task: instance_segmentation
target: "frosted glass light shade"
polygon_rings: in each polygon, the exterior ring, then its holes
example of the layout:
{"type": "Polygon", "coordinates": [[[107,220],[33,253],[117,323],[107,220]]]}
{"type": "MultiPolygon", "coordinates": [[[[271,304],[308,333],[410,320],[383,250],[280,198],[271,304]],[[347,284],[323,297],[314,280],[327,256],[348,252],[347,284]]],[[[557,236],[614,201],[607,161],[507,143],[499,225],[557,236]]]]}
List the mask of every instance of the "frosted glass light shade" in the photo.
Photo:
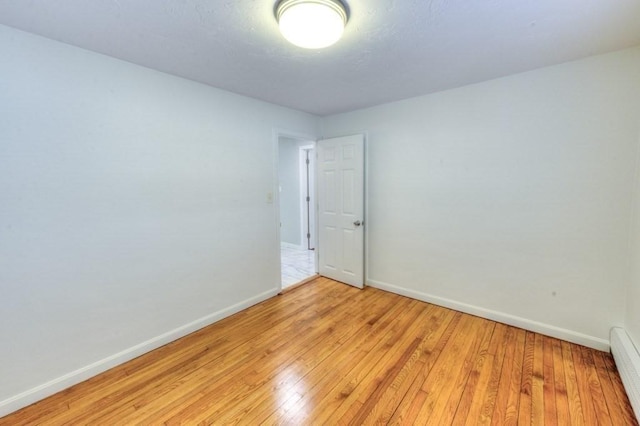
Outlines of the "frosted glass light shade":
{"type": "Polygon", "coordinates": [[[283,0],[277,5],[276,14],[281,33],[288,41],[297,46],[309,49],[318,49],[327,47],[338,41],[342,36],[347,19],[347,13],[343,4],[338,0],[283,0]]]}

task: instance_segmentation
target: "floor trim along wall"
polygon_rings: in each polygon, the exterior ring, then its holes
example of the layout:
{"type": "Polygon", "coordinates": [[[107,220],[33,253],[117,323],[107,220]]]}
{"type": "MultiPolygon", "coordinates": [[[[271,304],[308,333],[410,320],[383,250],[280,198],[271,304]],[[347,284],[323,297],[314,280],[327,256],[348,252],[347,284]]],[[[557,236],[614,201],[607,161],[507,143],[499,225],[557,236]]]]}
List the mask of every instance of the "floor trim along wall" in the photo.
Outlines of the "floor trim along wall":
{"type": "Polygon", "coordinates": [[[298,245],[291,243],[280,241],[281,246],[298,250],[306,250],[306,247],[301,246],[303,245],[298,245]]]}
{"type": "Polygon", "coordinates": [[[624,329],[616,327],[611,329],[611,351],[624,386],[636,416],[640,421],[640,354],[624,329]]]}
{"type": "Polygon", "coordinates": [[[510,325],[527,330],[564,340],[603,351],[608,352],[610,349],[609,341],[569,330],[530,320],[520,317],[471,305],[397,286],[379,281],[368,279],[367,285],[383,290],[455,310],[510,325]]]}
{"type": "Polygon", "coordinates": [[[34,388],[0,402],[0,417],[2,417],[90,378],[107,370],[160,347],[249,307],[277,295],[281,289],[275,288],[216,312],[132,347],[50,381],[34,388]]]}

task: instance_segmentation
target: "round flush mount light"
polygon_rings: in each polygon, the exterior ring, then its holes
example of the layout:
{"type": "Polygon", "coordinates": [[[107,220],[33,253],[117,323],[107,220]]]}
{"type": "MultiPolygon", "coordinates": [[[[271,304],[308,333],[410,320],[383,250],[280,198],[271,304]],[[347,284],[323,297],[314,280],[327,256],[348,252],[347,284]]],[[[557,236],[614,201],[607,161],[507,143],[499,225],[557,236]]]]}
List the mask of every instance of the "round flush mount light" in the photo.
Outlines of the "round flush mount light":
{"type": "Polygon", "coordinates": [[[280,0],[276,8],[276,17],[282,34],[288,41],[297,46],[309,49],[318,49],[327,47],[338,41],[341,37],[348,19],[347,11],[343,3],[339,0],[280,0]]]}

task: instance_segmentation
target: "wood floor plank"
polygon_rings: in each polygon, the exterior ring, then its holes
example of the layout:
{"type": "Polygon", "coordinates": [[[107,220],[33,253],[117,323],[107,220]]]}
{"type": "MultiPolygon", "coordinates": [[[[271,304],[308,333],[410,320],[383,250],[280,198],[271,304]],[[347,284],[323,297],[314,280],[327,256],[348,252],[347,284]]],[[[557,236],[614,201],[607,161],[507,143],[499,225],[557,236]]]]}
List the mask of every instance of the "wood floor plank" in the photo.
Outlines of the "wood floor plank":
{"type": "Polygon", "coordinates": [[[479,326],[480,322],[476,321],[470,317],[462,317],[456,327],[444,350],[452,355],[449,358],[439,357],[434,365],[430,368],[429,373],[425,379],[420,385],[420,390],[425,394],[425,398],[417,409],[408,410],[416,415],[413,418],[406,414],[404,420],[407,424],[418,424],[423,423],[433,415],[434,406],[439,402],[443,406],[453,387],[453,382],[460,370],[453,370],[449,365],[456,365],[462,367],[469,351],[473,349],[473,344],[477,339],[477,334],[480,330],[479,326]],[[468,330],[473,337],[468,339],[461,339],[460,330],[468,330]]]}
{"type": "Polygon", "coordinates": [[[612,355],[601,353],[603,359],[605,364],[615,392],[615,396],[609,396],[609,398],[616,398],[622,411],[622,417],[625,421],[629,421],[629,419],[634,419],[634,421],[629,424],[635,425],[639,425],[636,419],[629,400],[626,394],[619,374],[612,355]]]}
{"type": "Polygon", "coordinates": [[[597,416],[592,397],[591,398],[590,374],[587,363],[583,356],[582,347],[572,347],[571,353],[572,352],[577,383],[585,424],[589,425],[593,424],[597,424],[597,416]]]}
{"type": "Polygon", "coordinates": [[[555,375],[553,357],[553,345],[552,338],[543,335],[542,342],[543,351],[542,355],[543,359],[542,363],[543,383],[543,403],[544,419],[547,424],[552,423],[557,424],[558,420],[556,402],[555,375]]]}
{"type": "Polygon", "coordinates": [[[411,321],[410,317],[405,317],[397,312],[411,313],[413,309],[417,309],[419,305],[407,300],[398,302],[395,308],[399,310],[390,315],[386,315],[374,324],[370,332],[361,334],[349,341],[348,347],[332,358],[331,363],[326,363],[310,370],[304,377],[305,383],[309,383],[303,392],[304,397],[295,407],[285,401],[266,421],[271,422],[285,421],[293,417],[310,405],[324,397],[326,392],[336,386],[337,381],[353,369],[359,370],[364,367],[359,366],[361,360],[369,354],[374,358],[381,355],[381,349],[390,341],[397,339],[403,325],[411,321]],[[402,318],[402,322],[398,323],[397,318],[402,318]]]}
{"type": "Polygon", "coordinates": [[[532,383],[532,388],[531,399],[532,403],[531,416],[532,424],[552,424],[556,422],[555,411],[552,417],[546,420],[544,386],[544,349],[543,344],[544,340],[544,336],[535,333],[534,346],[534,355],[532,383]]]}
{"type": "MultiPolygon", "coordinates": [[[[353,358],[368,351],[370,353],[376,351],[375,344],[380,342],[376,339],[366,339],[367,333],[363,332],[344,343],[348,346],[355,343],[358,350],[357,352],[347,351],[342,351],[343,345],[337,348],[333,357],[331,364],[333,371],[329,371],[324,367],[308,369],[309,374],[302,376],[306,389],[299,392],[306,398],[316,395],[320,398],[327,392],[330,387],[335,386],[339,378],[351,371],[353,364],[353,358]]],[[[383,318],[376,325],[376,331],[373,333],[383,333],[396,315],[394,311],[390,310],[388,315],[383,318]]],[[[289,415],[293,416],[295,415],[290,406],[285,406],[280,413],[284,416],[289,415]]],[[[405,309],[405,306],[395,306],[401,310],[405,309]]],[[[279,412],[274,410],[273,415],[277,416],[279,412]]]]}
{"type": "Polygon", "coordinates": [[[570,424],[570,418],[571,420],[565,372],[564,369],[564,364],[562,356],[562,351],[561,342],[556,339],[551,339],[551,346],[553,367],[554,379],[554,390],[557,421],[558,424],[570,424]]]}
{"type": "Polygon", "coordinates": [[[585,347],[581,347],[582,356],[585,363],[589,390],[589,395],[593,403],[598,423],[602,425],[612,425],[612,422],[600,382],[593,358],[593,351],[585,347]]]}
{"type": "Polygon", "coordinates": [[[485,382],[481,380],[472,399],[472,404],[469,410],[469,414],[466,419],[465,424],[489,425],[493,416],[495,404],[499,388],[499,384],[507,348],[506,342],[512,328],[498,322],[495,326],[490,347],[488,352],[492,358],[491,362],[486,364],[491,367],[485,382]]]}
{"type": "Polygon", "coordinates": [[[291,424],[306,424],[311,416],[318,413],[318,408],[324,406],[325,401],[337,402],[337,406],[332,411],[337,417],[342,411],[343,407],[349,408],[345,402],[349,397],[358,401],[361,393],[368,395],[371,389],[365,383],[374,381],[377,388],[383,379],[380,367],[390,365],[393,370],[396,362],[387,363],[391,359],[396,359],[396,354],[403,356],[406,351],[397,352],[393,349],[403,349],[408,344],[413,352],[418,344],[415,334],[420,327],[420,322],[416,321],[425,310],[425,306],[421,304],[416,304],[408,308],[402,322],[398,321],[393,322],[387,334],[369,350],[361,351],[342,368],[340,375],[325,374],[319,385],[314,387],[308,395],[314,406],[297,410],[280,417],[278,423],[283,422],[291,424]],[[366,380],[371,375],[373,380],[366,380]]]}
{"type": "MultiPolygon", "coordinates": [[[[513,373],[516,369],[514,367],[516,344],[516,329],[512,327],[506,327],[505,335],[501,345],[504,349],[504,357],[496,387],[496,393],[494,406],[490,424],[494,425],[505,424],[507,417],[507,403],[511,387],[511,381],[513,373]]],[[[519,388],[519,384],[516,388],[519,388]]]]}
{"type": "Polygon", "coordinates": [[[518,419],[518,424],[531,424],[533,404],[532,400],[533,396],[533,373],[534,363],[535,341],[535,333],[530,332],[526,332],[526,336],[522,369],[522,374],[520,395],[518,419]]]}
{"type": "Polygon", "coordinates": [[[441,380],[438,387],[426,382],[422,389],[431,394],[416,420],[416,424],[425,424],[430,421],[440,424],[449,424],[453,419],[469,376],[481,347],[486,348],[495,324],[476,317],[472,317],[471,333],[459,347],[460,354],[458,360],[458,368],[453,368],[449,358],[441,358],[441,368],[439,376],[441,380]]]}
{"type": "MultiPolygon", "coordinates": [[[[204,378],[197,387],[187,394],[183,393],[172,406],[165,406],[159,409],[152,406],[146,408],[143,413],[148,416],[144,418],[140,412],[140,422],[154,422],[164,418],[174,419],[182,418],[187,421],[201,416],[205,417],[217,411],[219,407],[226,407],[235,400],[229,399],[231,395],[242,400],[242,394],[239,389],[250,389],[256,384],[252,382],[251,376],[259,375],[262,381],[267,381],[292,359],[303,355],[306,350],[318,343],[323,344],[325,351],[332,346],[322,339],[323,333],[325,339],[329,338],[341,322],[345,322],[350,315],[350,304],[360,305],[362,297],[361,293],[354,289],[351,297],[333,303],[333,310],[323,309],[311,314],[313,319],[312,323],[325,319],[330,312],[332,317],[330,322],[326,322],[323,327],[317,327],[305,328],[308,324],[304,321],[296,323],[295,327],[279,331],[275,326],[276,333],[270,335],[274,346],[266,348],[256,361],[252,351],[240,354],[230,367],[235,373],[225,379],[210,376],[204,378]],[[282,335],[303,336],[294,340],[282,339],[282,335]],[[256,365],[260,366],[260,370],[256,372],[256,365]],[[239,376],[243,380],[236,380],[239,376]]],[[[378,313],[368,320],[373,322],[378,313]]],[[[330,352],[325,352],[323,356],[327,357],[330,352]]],[[[317,360],[323,359],[318,356],[317,360]]]]}
{"type": "Polygon", "coordinates": [[[432,351],[424,351],[422,359],[423,363],[418,373],[413,380],[404,396],[395,410],[389,422],[391,424],[411,424],[411,420],[415,418],[424,403],[427,393],[422,390],[422,387],[432,372],[435,365],[445,349],[464,315],[458,312],[454,316],[442,335],[441,335],[432,351]]]}
{"type": "Polygon", "coordinates": [[[604,353],[592,353],[596,371],[597,373],[598,379],[602,388],[602,393],[606,403],[611,421],[613,425],[624,424],[624,412],[616,395],[616,393],[609,375],[608,369],[603,358],[604,353]]]}
{"type": "Polygon", "coordinates": [[[506,342],[511,345],[507,356],[504,363],[503,370],[499,386],[500,387],[496,403],[496,408],[492,417],[492,425],[514,425],[518,423],[520,397],[526,338],[526,330],[512,328],[514,338],[506,342]]]}
{"type": "Polygon", "coordinates": [[[427,335],[422,341],[415,358],[406,363],[396,379],[371,409],[370,413],[364,421],[365,424],[388,424],[395,413],[400,403],[406,396],[409,392],[416,378],[419,378],[421,373],[426,369],[429,358],[437,357],[439,353],[437,346],[442,339],[451,323],[454,319],[454,312],[449,310],[445,310],[436,307],[437,309],[436,313],[430,317],[430,322],[427,335]]]}
{"type": "Polygon", "coordinates": [[[611,356],[601,352],[371,288],[359,290],[322,277],[245,310],[1,419],[0,426],[91,424],[451,424],[589,424],[638,425],[611,356]]]}
{"type": "Polygon", "coordinates": [[[263,384],[261,392],[252,392],[248,394],[242,394],[239,403],[235,405],[229,403],[225,407],[226,415],[220,418],[221,422],[228,418],[248,423],[255,423],[272,413],[277,406],[272,399],[273,392],[279,395],[281,400],[283,395],[298,395],[299,382],[304,380],[305,372],[310,371],[350,340],[354,335],[368,333],[375,323],[380,323],[380,319],[384,320],[384,315],[393,316],[395,312],[393,308],[401,310],[403,306],[396,303],[394,308],[391,304],[384,303],[367,308],[368,313],[362,312],[362,322],[357,324],[338,324],[335,328],[336,338],[341,326],[348,326],[347,331],[338,338],[324,342],[316,347],[306,352],[288,364],[276,369],[275,380],[263,384]]]}
{"type": "Polygon", "coordinates": [[[475,358],[473,366],[464,385],[462,394],[458,399],[457,405],[450,397],[448,412],[454,414],[441,418],[441,422],[449,420],[456,424],[464,424],[468,421],[473,424],[478,424],[479,413],[483,399],[491,374],[495,357],[495,349],[490,349],[491,343],[495,341],[494,335],[497,324],[492,324],[493,326],[485,336],[485,340],[482,342],[475,358]]]}
{"type": "MultiPolygon", "coordinates": [[[[567,395],[570,417],[572,424],[585,424],[585,418],[583,412],[581,397],[578,386],[578,382],[576,374],[576,367],[573,360],[572,346],[567,342],[561,342],[562,357],[565,375],[565,382],[567,389],[567,395]]],[[[582,368],[579,365],[578,368],[582,368]]]]}
{"type": "MultiPolygon", "coordinates": [[[[432,322],[423,322],[415,340],[412,344],[408,345],[406,350],[398,353],[394,367],[390,368],[379,365],[369,374],[369,386],[363,386],[363,392],[354,392],[350,395],[359,403],[360,407],[354,414],[353,418],[348,417],[350,422],[361,423],[386,423],[392,414],[395,407],[391,407],[385,412],[382,405],[394,400],[396,396],[402,398],[403,394],[396,395],[401,384],[411,377],[408,373],[425,352],[430,352],[436,342],[426,338],[435,332],[439,334],[445,330],[447,323],[443,319],[445,312],[434,306],[430,306],[432,312],[436,311],[439,316],[432,316],[432,322]]],[[[341,409],[327,418],[327,422],[338,418],[341,409]]],[[[345,400],[343,407],[351,401],[345,400]]],[[[321,416],[319,420],[324,420],[321,416]]]]}

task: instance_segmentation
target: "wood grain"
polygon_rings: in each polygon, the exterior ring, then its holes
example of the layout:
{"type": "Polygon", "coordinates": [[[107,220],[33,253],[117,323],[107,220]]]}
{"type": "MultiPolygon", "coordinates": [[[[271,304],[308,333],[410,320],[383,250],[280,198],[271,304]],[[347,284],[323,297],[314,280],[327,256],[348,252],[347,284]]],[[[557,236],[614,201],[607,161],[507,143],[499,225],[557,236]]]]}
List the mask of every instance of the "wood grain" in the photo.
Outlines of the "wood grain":
{"type": "Polygon", "coordinates": [[[0,425],[135,424],[458,424],[592,424],[637,425],[611,355],[372,288],[359,290],[322,277],[293,289],[1,419],[0,425]]]}

